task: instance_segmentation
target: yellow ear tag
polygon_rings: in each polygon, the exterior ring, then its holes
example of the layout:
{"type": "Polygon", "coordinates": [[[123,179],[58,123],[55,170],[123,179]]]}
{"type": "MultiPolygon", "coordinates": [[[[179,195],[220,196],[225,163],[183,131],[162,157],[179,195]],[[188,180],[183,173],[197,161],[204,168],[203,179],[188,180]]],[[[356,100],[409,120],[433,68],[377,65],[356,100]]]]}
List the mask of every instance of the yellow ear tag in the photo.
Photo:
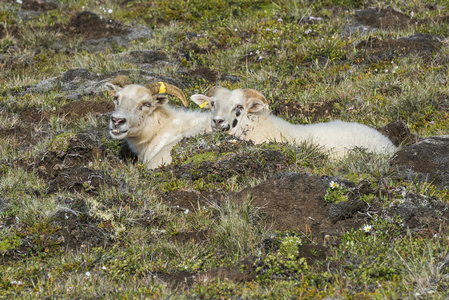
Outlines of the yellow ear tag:
{"type": "Polygon", "coordinates": [[[199,107],[201,108],[205,107],[208,103],[207,101],[203,102],[199,107]]]}
{"type": "Polygon", "coordinates": [[[159,86],[160,84],[159,94],[162,94],[166,93],[166,87],[164,83],[162,82],[158,82],[159,86]]]}

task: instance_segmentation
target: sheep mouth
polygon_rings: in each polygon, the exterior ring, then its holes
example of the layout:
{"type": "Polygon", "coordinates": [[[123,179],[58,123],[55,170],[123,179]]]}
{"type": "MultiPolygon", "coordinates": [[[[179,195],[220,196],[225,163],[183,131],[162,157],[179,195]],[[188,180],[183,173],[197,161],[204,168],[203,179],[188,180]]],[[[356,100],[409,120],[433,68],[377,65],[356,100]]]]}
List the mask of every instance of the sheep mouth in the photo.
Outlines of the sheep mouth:
{"type": "Polygon", "coordinates": [[[110,131],[109,131],[111,136],[114,137],[118,137],[124,135],[126,135],[128,132],[128,130],[123,130],[121,131],[117,129],[110,129],[110,131]]]}

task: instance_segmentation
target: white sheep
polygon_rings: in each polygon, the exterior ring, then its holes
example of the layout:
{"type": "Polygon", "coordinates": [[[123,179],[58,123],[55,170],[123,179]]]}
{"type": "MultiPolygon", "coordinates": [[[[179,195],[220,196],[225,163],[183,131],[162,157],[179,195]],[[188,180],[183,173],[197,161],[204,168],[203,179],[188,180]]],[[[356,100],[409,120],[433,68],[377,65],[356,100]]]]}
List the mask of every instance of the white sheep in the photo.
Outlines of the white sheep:
{"type": "Polygon", "coordinates": [[[161,82],[144,86],[132,84],[121,86],[114,84],[123,81],[116,78],[110,83],[106,84],[114,101],[115,109],[110,118],[109,130],[111,138],[120,140],[125,139],[133,152],[137,154],[140,160],[148,165],[150,169],[156,168],[162,165],[171,163],[170,151],[182,138],[196,135],[205,131],[208,113],[188,110],[183,108],[175,108],[167,104],[168,98],[165,94],[169,94],[178,97],[187,106],[187,100],[180,89],[170,84],[161,82]]]}
{"type": "Polygon", "coordinates": [[[340,158],[346,155],[350,149],[363,148],[370,152],[391,154],[397,149],[388,138],[376,130],[360,123],[341,121],[337,120],[329,122],[306,125],[295,125],[271,114],[267,101],[261,93],[252,89],[238,89],[231,91],[226,88],[215,86],[205,95],[197,94],[190,96],[192,100],[201,107],[209,108],[211,110],[207,125],[209,130],[221,130],[243,139],[250,140],[256,143],[260,143],[272,141],[296,143],[307,142],[313,143],[323,147],[328,152],[332,158],[340,158]]]}

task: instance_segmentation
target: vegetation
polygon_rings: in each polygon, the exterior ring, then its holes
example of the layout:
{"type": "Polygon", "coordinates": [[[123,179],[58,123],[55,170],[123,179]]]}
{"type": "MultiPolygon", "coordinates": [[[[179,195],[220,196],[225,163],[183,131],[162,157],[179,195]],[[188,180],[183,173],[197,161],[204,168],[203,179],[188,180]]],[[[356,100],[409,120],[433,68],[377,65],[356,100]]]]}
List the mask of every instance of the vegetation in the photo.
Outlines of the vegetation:
{"type": "MultiPolygon", "coordinates": [[[[436,230],[429,225],[414,231],[405,228],[402,217],[382,213],[404,202],[405,195],[413,195],[417,206],[449,202],[449,192],[418,180],[406,180],[388,158],[357,150],[340,162],[331,161],[315,144],[288,145],[277,143],[258,145],[219,133],[204,135],[181,141],[173,150],[173,164],[149,171],[119,142],[111,140],[107,134],[108,115],[104,108],[110,100],[107,94],[79,90],[82,109],[76,112],[71,106],[74,102],[60,75],[71,69],[86,69],[92,77],[126,69],[132,81],[143,84],[146,77],[142,70],[178,82],[186,95],[207,92],[214,84],[230,88],[248,87],[261,91],[269,100],[273,111],[290,122],[304,124],[335,119],[358,122],[378,128],[397,120],[403,121],[412,132],[422,137],[447,134],[449,129],[448,44],[429,41],[425,46],[375,47],[379,43],[420,33],[449,38],[448,5],[443,1],[426,0],[406,1],[370,1],[370,6],[389,11],[383,27],[363,26],[354,21],[357,10],[367,8],[364,0],[262,0],[164,1],[58,0],[56,7],[33,9],[28,8],[46,1],[5,0],[0,9],[0,228],[0,298],[144,298],[323,299],[447,299],[449,295],[448,230],[442,226],[436,230]],[[306,174],[329,181],[320,199],[324,208],[342,207],[353,200],[370,207],[376,203],[376,209],[367,211],[362,224],[356,223],[337,236],[315,236],[310,228],[279,230],[274,219],[248,197],[238,198],[245,191],[281,174],[306,174]],[[146,27],[153,29],[153,34],[121,44],[114,42],[100,51],[90,51],[84,42],[94,38],[70,26],[81,11],[90,11],[100,17],[96,22],[112,19],[107,30],[146,27]],[[168,60],[148,66],[120,58],[126,53],[148,49],[167,54],[168,60]],[[401,12],[402,26],[390,25],[391,7],[401,12]],[[331,108],[319,113],[292,108],[318,107],[328,103],[331,108]],[[355,199],[353,189],[364,186],[366,191],[355,199]],[[44,82],[53,86],[50,90],[39,90],[44,82]],[[373,47],[359,47],[368,40],[373,47]]],[[[98,39],[112,35],[96,33],[98,39]]],[[[192,102],[189,109],[199,109],[192,102]]]]}

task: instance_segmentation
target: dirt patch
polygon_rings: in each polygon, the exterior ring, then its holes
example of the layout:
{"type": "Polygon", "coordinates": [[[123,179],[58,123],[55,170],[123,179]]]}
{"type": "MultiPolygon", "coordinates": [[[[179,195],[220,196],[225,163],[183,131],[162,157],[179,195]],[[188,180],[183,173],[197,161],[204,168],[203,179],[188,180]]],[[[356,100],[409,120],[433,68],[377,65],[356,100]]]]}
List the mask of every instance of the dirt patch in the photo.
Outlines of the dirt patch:
{"type": "Polygon", "coordinates": [[[218,72],[215,71],[205,67],[201,68],[189,71],[189,74],[194,77],[204,79],[209,82],[213,83],[217,81],[218,77],[218,72]]]}
{"type": "MultiPolygon", "coordinates": [[[[235,201],[244,202],[250,197],[252,205],[260,207],[262,212],[272,219],[274,228],[281,231],[295,230],[311,236],[320,243],[325,241],[334,244],[338,244],[342,234],[352,229],[359,229],[370,221],[374,212],[378,214],[389,215],[392,220],[395,213],[403,218],[403,228],[409,228],[414,231],[419,232],[426,230],[438,231],[439,226],[447,222],[446,213],[448,205],[441,203],[428,204],[432,201],[412,194],[407,195],[406,200],[414,201],[412,212],[407,215],[407,209],[399,205],[390,207],[386,212],[382,207],[381,201],[377,199],[369,205],[360,200],[365,194],[376,194],[380,192],[370,189],[363,181],[358,185],[343,180],[338,183],[344,185],[349,189],[348,201],[326,204],[323,198],[326,193],[326,188],[329,184],[329,179],[305,174],[293,173],[279,174],[279,175],[254,187],[245,189],[235,195],[235,201]]],[[[389,197],[402,197],[402,191],[389,191],[389,197]]]]}
{"type": "Polygon", "coordinates": [[[50,114],[48,111],[44,111],[33,109],[26,109],[20,113],[20,117],[21,121],[28,123],[37,124],[48,124],[50,120],[50,114]]]}
{"type": "Polygon", "coordinates": [[[71,122],[76,121],[90,113],[94,113],[97,115],[101,115],[108,112],[112,112],[114,109],[114,104],[110,101],[75,101],[61,107],[59,114],[64,117],[66,121],[71,122]]]}
{"type": "Polygon", "coordinates": [[[359,10],[355,12],[354,19],[357,24],[358,24],[379,29],[390,29],[394,30],[401,29],[405,28],[410,25],[413,21],[410,17],[401,12],[390,7],[382,9],[372,8],[363,10],[359,10]]]}
{"type": "Polygon", "coordinates": [[[171,240],[175,241],[176,242],[184,244],[184,243],[191,242],[201,243],[201,242],[209,240],[210,236],[210,232],[205,230],[198,230],[200,231],[186,232],[180,232],[172,236],[171,235],[171,240]]]}
{"type": "Polygon", "coordinates": [[[102,221],[89,217],[89,210],[85,202],[80,199],[66,199],[63,204],[67,207],[59,208],[51,217],[52,221],[52,225],[60,227],[63,238],[63,242],[61,246],[68,249],[85,249],[93,247],[106,247],[113,244],[113,240],[108,232],[100,227],[102,221]]]}
{"type": "Polygon", "coordinates": [[[316,122],[324,119],[328,119],[333,112],[334,106],[339,101],[335,100],[323,102],[314,102],[306,104],[290,101],[277,100],[279,101],[275,101],[273,111],[275,115],[280,115],[285,116],[289,118],[295,118],[308,119],[312,121],[312,122],[316,122]]]}
{"type": "Polygon", "coordinates": [[[103,20],[96,14],[88,11],[84,11],[79,13],[70,19],[67,25],[62,29],[66,34],[73,35],[80,35],[87,39],[98,39],[107,37],[112,36],[118,36],[128,34],[130,30],[125,26],[121,23],[114,20],[108,19],[103,20]]]}
{"type": "Polygon", "coordinates": [[[23,0],[22,3],[22,8],[23,10],[40,11],[47,11],[54,10],[59,8],[58,4],[53,2],[47,1],[26,0],[23,0]]]}
{"type": "Polygon", "coordinates": [[[325,193],[325,184],[319,177],[300,174],[293,173],[289,174],[282,174],[253,188],[245,189],[235,197],[240,201],[244,201],[250,196],[252,205],[263,208],[261,210],[273,219],[275,229],[280,231],[295,230],[300,230],[304,232],[311,230],[314,236],[323,238],[325,234],[330,234],[334,232],[334,228],[324,227],[322,225],[329,222],[327,214],[327,209],[323,200],[325,193]]]}
{"type": "Polygon", "coordinates": [[[169,283],[171,287],[181,290],[189,289],[194,283],[199,282],[203,284],[214,283],[218,280],[223,281],[230,281],[240,283],[256,280],[255,266],[256,266],[257,257],[251,256],[243,259],[234,265],[226,267],[210,269],[208,271],[196,273],[181,272],[175,273],[155,273],[155,278],[163,282],[169,283]]]}
{"type": "Polygon", "coordinates": [[[392,163],[403,168],[409,180],[417,180],[431,182],[436,186],[443,189],[449,189],[449,158],[447,154],[449,153],[449,135],[445,136],[429,137],[409,146],[403,148],[396,152],[396,153],[392,160],[392,163]]]}
{"type": "Polygon", "coordinates": [[[4,129],[0,129],[0,138],[3,138],[9,141],[10,145],[15,147],[19,147],[23,149],[28,148],[33,145],[39,140],[47,134],[43,131],[39,131],[37,127],[31,126],[13,126],[15,127],[4,129]]]}
{"type": "Polygon", "coordinates": [[[405,123],[400,120],[389,123],[385,127],[377,128],[377,130],[389,138],[396,147],[402,146],[406,146],[415,143],[419,140],[419,136],[415,134],[411,133],[410,129],[405,125],[405,123]]]}
{"type": "Polygon", "coordinates": [[[159,281],[163,282],[164,283],[168,283],[173,289],[177,289],[184,290],[189,287],[193,286],[197,279],[197,274],[193,274],[188,272],[168,273],[165,273],[159,272],[155,274],[155,278],[159,281]]]}
{"type": "Polygon", "coordinates": [[[75,192],[88,194],[93,195],[98,195],[101,187],[105,185],[116,185],[111,176],[107,175],[103,171],[99,170],[93,170],[86,167],[81,167],[57,173],[56,177],[48,183],[48,188],[47,193],[53,193],[57,192],[61,190],[65,190],[71,192],[75,192]]]}
{"type": "Polygon", "coordinates": [[[378,38],[370,38],[367,40],[359,42],[356,46],[357,50],[365,51],[365,54],[369,60],[373,61],[386,60],[390,60],[407,55],[411,53],[419,55],[423,57],[432,57],[435,53],[439,51],[443,44],[439,38],[426,34],[417,34],[412,36],[396,39],[383,40],[378,38]]]}
{"type": "Polygon", "coordinates": [[[95,160],[102,159],[106,156],[106,151],[103,146],[93,140],[86,134],[80,134],[76,135],[62,135],[55,137],[41,158],[36,157],[34,161],[22,161],[19,163],[27,168],[36,170],[39,176],[49,182],[48,193],[52,193],[62,189],[72,191],[89,193],[94,195],[98,194],[98,189],[103,185],[114,185],[116,184],[110,176],[100,171],[90,169],[86,167],[95,160]]]}
{"type": "Polygon", "coordinates": [[[187,210],[194,212],[200,208],[204,206],[208,206],[208,203],[220,201],[224,195],[217,193],[212,193],[204,191],[200,192],[196,191],[188,191],[182,190],[180,191],[168,191],[160,195],[161,200],[167,205],[174,209],[184,212],[187,210]]]}

